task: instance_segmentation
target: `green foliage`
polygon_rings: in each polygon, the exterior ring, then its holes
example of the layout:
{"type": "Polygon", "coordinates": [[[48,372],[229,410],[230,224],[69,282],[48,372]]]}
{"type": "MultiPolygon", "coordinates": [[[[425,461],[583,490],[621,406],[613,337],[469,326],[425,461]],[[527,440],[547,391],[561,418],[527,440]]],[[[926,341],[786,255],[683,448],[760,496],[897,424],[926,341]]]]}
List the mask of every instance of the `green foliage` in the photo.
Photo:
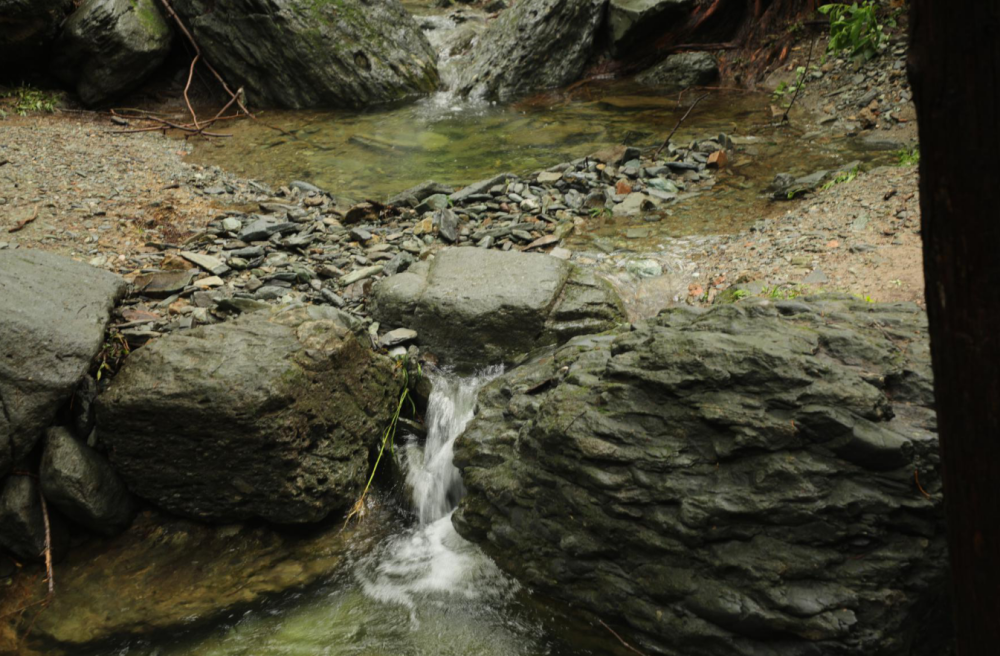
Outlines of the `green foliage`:
{"type": "Polygon", "coordinates": [[[0,118],[5,118],[11,112],[21,116],[36,112],[53,113],[56,109],[58,100],[57,95],[27,86],[20,86],[12,89],[0,91],[0,118]]]}
{"type": "Polygon", "coordinates": [[[760,295],[767,298],[778,300],[790,300],[798,297],[802,294],[801,290],[796,289],[782,288],[776,285],[777,286],[767,287],[763,288],[760,295]]]}
{"type": "Polygon", "coordinates": [[[748,296],[748,291],[744,289],[735,290],[732,294],[732,298],[737,301],[748,296]]]}
{"type": "Polygon", "coordinates": [[[856,166],[848,171],[844,171],[840,173],[834,178],[824,184],[820,189],[824,191],[829,189],[837,185],[850,182],[857,178],[859,171],[858,167],[856,166]]]}
{"type": "Polygon", "coordinates": [[[600,217],[611,218],[613,214],[611,209],[604,207],[598,208],[591,208],[590,213],[591,218],[596,218],[600,217]]]}
{"type": "Polygon", "coordinates": [[[122,333],[115,329],[111,329],[107,335],[104,343],[96,358],[97,365],[94,375],[97,381],[101,381],[103,376],[109,375],[113,376],[130,353],[128,342],[122,333]]]}
{"type": "Polygon", "coordinates": [[[830,17],[830,38],[828,50],[835,52],[849,50],[852,58],[869,60],[878,53],[880,46],[889,38],[884,29],[895,27],[895,21],[891,16],[883,23],[879,22],[876,12],[876,4],[874,0],[865,0],[851,4],[827,4],[818,8],[821,13],[830,17]]]}
{"type": "MultiPolygon", "coordinates": [[[[797,90],[806,83],[806,78],[807,70],[805,66],[800,66],[796,68],[796,80],[790,85],[786,82],[781,82],[773,92],[771,98],[772,102],[778,104],[783,108],[787,109],[797,90]]],[[[815,64],[809,67],[813,70],[819,70],[815,64]]]]}
{"type": "Polygon", "coordinates": [[[898,166],[910,166],[918,164],[920,161],[920,154],[919,147],[915,147],[910,149],[905,149],[897,151],[898,166]]]}

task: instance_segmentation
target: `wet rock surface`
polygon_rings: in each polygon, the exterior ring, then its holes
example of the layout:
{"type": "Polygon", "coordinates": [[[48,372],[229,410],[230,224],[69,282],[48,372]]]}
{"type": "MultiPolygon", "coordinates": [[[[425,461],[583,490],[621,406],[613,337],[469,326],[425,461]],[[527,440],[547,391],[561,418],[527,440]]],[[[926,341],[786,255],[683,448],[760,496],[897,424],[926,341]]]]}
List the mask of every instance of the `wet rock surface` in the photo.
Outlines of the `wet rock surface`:
{"type": "Polygon", "coordinates": [[[619,48],[635,44],[638,40],[651,35],[666,33],[671,22],[677,22],[679,27],[687,18],[688,12],[695,6],[695,0],[609,0],[607,22],[608,30],[612,44],[619,48]]]}
{"type": "Polygon", "coordinates": [[[201,0],[177,0],[172,4],[186,22],[207,57],[234,86],[242,86],[255,104],[291,108],[324,107],[361,107],[413,98],[434,91],[438,82],[436,55],[414,20],[397,0],[385,0],[375,3],[353,0],[330,2],[258,0],[235,0],[221,4],[201,0]]]}
{"type": "Polygon", "coordinates": [[[718,77],[718,66],[713,56],[706,52],[688,52],[668,56],[665,60],[640,74],[636,79],[639,83],[664,90],[679,91],[690,87],[707,85],[718,77]]]}
{"type": "MultiPolygon", "coordinates": [[[[44,557],[46,546],[46,528],[38,482],[31,475],[10,475],[0,486],[0,546],[21,560],[32,562],[41,561],[44,557]]],[[[68,545],[68,534],[66,525],[60,517],[50,511],[49,518],[50,541],[53,559],[59,560],[65,553],[68,545]]]]}
{"type": "Polygon", "coordinates": [[[0,59],[6,64],[0,72],[0,79],[20,82],[24,71],[23,66],[33,67],[38,65],[37,57],[43,59],[56,36],[63,21],[72,8],[72,0],[1,0],[0,5],[0,15],[3,19],[0,23],[0,59]]]}
{"type": "MultiPolygon", "coordinates": [[[[306,533],[284,533],[260,526],[236,524],[215,527],[145,511],[126,532],[109,541],[93,542],[74,551],[59,567],[59,592],[37,617],[27,643],[40,653],[72,655],[101,644],[110,651],[114,640],[182,632],[239,611],[270,596],[305,586],[338,569],[352,544],[356,549],[382,517],[373,517],[368,529],[351,526],[345,531],[340,523],[306,533]]],[[[36,587],[35,600],[44,598],[44,584],[36,587]]]]}
{"type": "Polygon", "coordinates": [[[96,532],[106,535],[115,535],[129,526],[136,512],[136,504],[128,490],[105,456],[76,438],[65,428],[58,427],[47,430],[39,477],[42,491],[48,502],[57,508],[68,518],[96,532]]]}
{"type": "Polygon", "coordinates": [[[538,90],[565,85],[577,79],[591,54],[591,48],[604,17],[607,0],[519,0],[488,26],[471,53],[469,62],[460,73],[455,88],[460,94],[480,98],[506,100],[538,90]]]}
{"type": "Polygon", "coordinates": [[[87,0],[68,19],[54,48],[56,53],[52,65],[52,72],[67,84],[74,85],[80,98],[87,104],[99,103],[131,89],[141,82],[161,64],[168,55],[173,35],[172,23],[168,23],[155,0],[87,0]]]}
{"type": "Polygon", "coordinates": [[[357,340],[351,330],[351,319],[332,307],[290,307],[274,313],[251,313],[221,325],[198,328],[158,339],[134,353],[98,400],[97,419],[99,440],[108,447],[112,462],[133,492],[165,510],[197,519],[221,522],[258,518],[281,524],[315,522],[354,503],[367,477],[369,451],[388,422],[403,382],[391,362],[357,340]]]}
{"type": "Polygon", "coordinates": [[[52,421],[61,405],[68,400],[101,347],[112,308],[125,291],[125,281],[118,276],[60,256],[37,251],[0,249],[0,410],[0,464],[17,462],[26,457],[52,421]]]}
{"type": "Polygon", "coordinates": [[[373,314],[382,324],[409,327],[419,335],[419,343],[447,362],[468,366],[509,361],[537,347],[563,341],[575,335],[607,330],[623,319],[621,304],[609,284],[590,273],[554,257],[538,254],[493,251],[471,248],[453,248],[442,251],[431,261],[412,266],[404,273],[385,279],[375,288],[373,314]]]}
{"type": "Polygon", "coordinates": [[[946,558],[926,319],[914,305],[873,305],[853,300],[820,297],[775,303],[753,299],[704,311],[678,307],[617,336],[582,337],[497,379],[480,393],[480,413],[456,444],[455,458],[469,492],[453,519],[456,528],[532,589],[571,603],[621,627],[647,653],[695,655],[748,654],[823,655],[877,651],[888,654],[935,653],[920,635],[932,615],[948,614],[938,595],[945,578],[946,558]]]}

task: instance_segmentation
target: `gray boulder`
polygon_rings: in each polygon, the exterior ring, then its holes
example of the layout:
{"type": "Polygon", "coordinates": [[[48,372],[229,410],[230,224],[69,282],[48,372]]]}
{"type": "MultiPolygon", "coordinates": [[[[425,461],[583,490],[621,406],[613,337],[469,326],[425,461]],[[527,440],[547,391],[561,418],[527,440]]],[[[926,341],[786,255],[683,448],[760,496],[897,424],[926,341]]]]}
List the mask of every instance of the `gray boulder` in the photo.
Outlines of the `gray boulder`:
{"type": "Polygon", "coordinates": [[[133,352],[97,403],[97,431],[115,467],[133,493],[173,513],[202,520],[226,522],[255,518],[286,524],[318,521],[355,502],[367,477],[369,451],[378,440],[398,400],[402,379],[389,359],[377,355],[355,338],[345,314],[327,306],[294,307],[272,314],[261,312],[243,315],[232,321],[168,335],[133,352]]]}
{"type": "Polygon", "coordinates": [[[373,314],[383,325],[408,327],[417,331],[421,344],[450,363],[462,366],[511,361],[537,347],[558,343],[577,335],[607,330],[623,319],[621,303],[609,284],[586,271],[549,255],[468,248],[452,248],[441,251],[432,261],[413,265],[405,272],[382,280],[375,286],[373,314]]]}
{"type": "Polygon", "coordinates": [[[459,74],[455,87],[460,94],[478,98],[506,100],[542,89],[557,87],[573,82],[580,76],[590,55],[595,37],[604,16],[607,0],[520,0],[489,25],[473,47],[470,60],[459,74]]]}
{"type": "Polygon", "coordinates": [[[72,0],[0,0],[0,62],[4,62],[0,69],[0,80],[19,82],[23,81],[24,67],[36,68],[40,60],[44,60],[62,22],[72,9],[72,0]]]}
{"type": "Polygon", "coordinates": [[[87,104],[100,103],[135,87],[161,64],[169,52],[173,29],[161,13],[158,0],[86,0],[69,18],[62,33],[56,43],[52,66],[53,73],[67,84],[74,85],[80,98],[87,104]]]}
{"type": "Polygon", "coordinates": [[[118,276],[63,257],[39,251],[18,249],[0,251],[0,409],[0,475],[5,474],[11,461],[16,462],[25,458],[50,424],[60,406],[68,400],[102,345],[111,310],[126,288],[126,282],[118,276]]]}
{"type": "MultiPolygon", "coordinates": [[[[46,542],[45,523],[37,481],[32,476],[13,475],[0,485],[0,546],[22,560],[38,561],[44,557],[46,542]]],[[[68,544],[68,533],[64,524],[50,507],[49,514],[51,546],[53,558],[58,559],[64,555],[68,544]]]]}
{"type": "Polygon", "coordinates": [[[74,438],[66,428],[58,427],[48,430],[40,470],[40,484],[46,499],[67,517],[97,532],[110,536],[121,532],[130,524],[135,514],[136,506],[130,493],[105,457],[84,443],[74,438]]]}
{"type": "Polygon", "coordinates": [[[679,27],[687,20],[690,12],[696,4],[696,0],[609,0],[607,24],[612,45],[617,48],[634,44],[642,39],[668,32],[672,23],[679,27]]]}
{"type": "Polygon", "coordinates": [[[495,380],[479,394],[479,413],[456,443],[455,459],[469,493],[452,519],[460,535],[480,544],[500,565],[538,593],[553,596],[606,621],[646,653],[694,656],[833,656],[864,653],[899,655],[941,653],[921,630],[949,613],[941,598],[947,563],[927,329],[923,311],[912,305],[878,305],[830,298],[775,303],[759,300],[698,311],[677,307],[623,334],[576,338],[560,349],[495,380]]]}
{"type": "Polygon", "coordinates": [[[677,91],[696,86],[702,86],[713,82],[718,76],[718,66],[713,56],[706,52],[686,52],[668,56],[664,61],[638,75],[636,79],[639,83],[669,91],[677,91]]]}
{"type": "Polygon", "coordinates": [[[427,94],[438,87],[437,57],[424,34],[398,0],[339,0],[335,2],[304,0],[175,0],[173,7],[186,22],[205,55],[234,88],[242,86],[254,104],[292,108],[321,107],[359,107],[392,102],[427,94]]]}

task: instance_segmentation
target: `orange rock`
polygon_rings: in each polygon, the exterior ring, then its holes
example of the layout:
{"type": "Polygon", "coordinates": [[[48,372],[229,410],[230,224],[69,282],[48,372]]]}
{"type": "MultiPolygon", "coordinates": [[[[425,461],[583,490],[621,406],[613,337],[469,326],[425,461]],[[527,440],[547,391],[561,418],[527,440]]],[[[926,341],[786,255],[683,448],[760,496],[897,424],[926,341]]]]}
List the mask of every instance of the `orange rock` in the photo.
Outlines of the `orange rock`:
{"type": "Polygon", "coordinates": [[[168,253],[160,263],[159,268],[166,270],[187,270],[193,267],[191,263],[175,253],[168,253]]]}
{"type": "Polygon", "coordinates": [[[632,186],[628,182],[624,180],[619,180],[616,186],[616,193],[621,195],[630,194],[632,191],[632,186]]]}
{"type": "Polygon", "coordinates": [[[723,168],[727,165],[728,157],[724,150],[719,150],[710,154],[708,159],[707,166],[710,168],[723,168]]]}
{"type": "Polygon", "coordinates": [[[689,286],[689,296],[696,297],[700,297],[704,295],[704,291],[702,287],[697,283],[691,283],[689,286]]]}

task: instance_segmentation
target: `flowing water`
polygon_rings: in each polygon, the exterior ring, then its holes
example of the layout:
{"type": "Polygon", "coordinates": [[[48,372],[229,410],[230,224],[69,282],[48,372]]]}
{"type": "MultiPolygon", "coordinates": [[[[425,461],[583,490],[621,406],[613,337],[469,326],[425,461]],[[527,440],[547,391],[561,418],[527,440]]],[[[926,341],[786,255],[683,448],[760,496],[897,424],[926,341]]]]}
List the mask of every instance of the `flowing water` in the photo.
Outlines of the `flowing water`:
{"type": "Polygon", "coordinates": [[[359,545],[339,574],[314,589],[267,603],[206,631],[170,640],[134,642],[112,652],[117,656],[523,656],[609,654],[606,637],[577,630],[572,638],[564,637],[565,624],[554,626],[515,581],[506,576],[474,545],[461,538],[452,527],[451,514],[464,492],[460,476],[452,461],[453,443],[473,416],[478,389],[503,370],[497,367],[465,378],[442,376],[435,378],[427,413],[428,438],[422,447],[412,435],[398,451],[414,513],[401,513],[373,545],[359,545]]]}

